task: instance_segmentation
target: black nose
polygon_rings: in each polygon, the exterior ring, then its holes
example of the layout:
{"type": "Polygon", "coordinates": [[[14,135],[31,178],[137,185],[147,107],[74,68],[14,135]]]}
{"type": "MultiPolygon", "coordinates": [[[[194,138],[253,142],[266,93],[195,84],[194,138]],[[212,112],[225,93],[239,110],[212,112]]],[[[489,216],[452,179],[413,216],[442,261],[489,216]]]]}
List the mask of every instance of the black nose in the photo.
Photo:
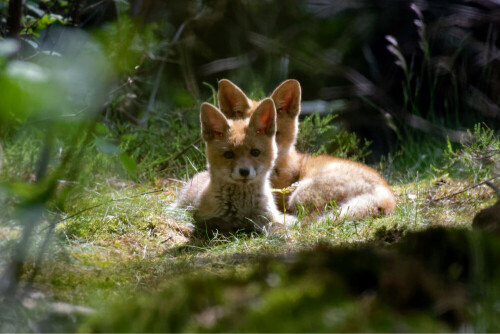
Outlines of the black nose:
{"type": "Polygon", "coordinates": [[[247,177],[249,175],[250,171],[248,168],[240,168],[239,171],[240,175],[244,177],[247,177]]]}

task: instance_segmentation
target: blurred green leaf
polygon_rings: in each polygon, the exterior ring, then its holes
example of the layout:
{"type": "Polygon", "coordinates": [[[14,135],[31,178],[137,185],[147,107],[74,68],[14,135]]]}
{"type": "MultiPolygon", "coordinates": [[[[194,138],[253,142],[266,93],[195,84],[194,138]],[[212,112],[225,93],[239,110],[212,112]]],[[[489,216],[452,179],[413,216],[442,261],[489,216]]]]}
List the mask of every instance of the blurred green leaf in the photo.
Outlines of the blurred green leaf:
{"type": "Polygon", "coordinates": [[[99,138],[99,137],[95,139],[95,143],[98,150],[105,154],[106,154],[110,155],[119,153],[120,151],[119,147],[111,143],[105,139],[103,138],[99,138]]]}
{"type": "Polygon", "coordinates": [[[36,27],[37,31],[43,29],[52,24],[56,22],[58,22],[62,24],[66,24],[67,22],[61,15],[51,14],[47,14],[43,16],[37,21],[36,27]]]}
{"type": "Polygon", "coordinates": [[[35,183],[13,182],[7,182],[0,184],[0,189],[2,189],[4,193],[22,200],[27,200],[31,198],[37,197],[41,192],[45,190],[45,184],[35,183]]]}
{"type": "Polygon", "coordinates": [[[207,86],[211,91],[212,93],[212,104],[214,105],[218,105],[217,100],[217,91],[214,86],[207,82],[203,82],[203,85],[207,86]]]}
{"type": "Polygon", "coordinates": [[[122,164],[125,168],[130,174],[134,174],[136,173],[137,165],[136,161],[131,157],[125,153],[121,153],[119,156],[120,160],[122,164]]]}
{"type": "Polygon", "coordinates": [[[0,40],[0,57],[7,57],[13,54],[18,51],[19,47],[19,43],[16,40],[12,39],[7,39],[3,40],[0,40]]]}
{"type": "MultiPolygon", "coordinates": [[[[107,97],[112,70],[108,61],[103,52],[102,47],[83,31],[60,28],[56,28],[44,32],[44,37],[34,41],[36,48],[41,51],[28,61],[13,60],[8,62],[3,70],[0,65],[0,121],[8,126],[23,123],[30,119],[37,118],[42,119],[57,118],[66,122],[78,121],[95,112],[107,97]],[[60,118],[60,116],[69,116],[78,113],[81,117],[74,117],[60,118]],[[43,43],[48,39],[55,41],[49,45],[43,43]],[[85,113],[78,112],[85,109],[85,113]]],[[[17,46],[11,41],[1,41],[0,54],[8,54],[14,51],[17,46]]],[[[48,16],[41,21],[45,23],[61,19],[57,16],[48,16]]]]}
{"type": "Polygon", "coordinates": [[[95,127],[95,130],[97,134],[102,135],[108,135],[110,132],[108,128],[103,124],[101,123],[97,123],[95,127]]]}
{"type": "Polygon", "coordinates": [[[32,1],[27,1],[26,4],[27,9],[31,11],[40,17],[42,17],[45,13],[45,11],[41,10],[38,6],[36,2],[32,1]]]}
{"type": "Polygon", "coordinates": [[[36,83],[42,82],[47,83],[49,78],[47,71],[42,67],[34,63],[27,62],[21,61],[13,61],[7,66],[6,73],[9,77],[16,80],[31,82],[36,83]]]}

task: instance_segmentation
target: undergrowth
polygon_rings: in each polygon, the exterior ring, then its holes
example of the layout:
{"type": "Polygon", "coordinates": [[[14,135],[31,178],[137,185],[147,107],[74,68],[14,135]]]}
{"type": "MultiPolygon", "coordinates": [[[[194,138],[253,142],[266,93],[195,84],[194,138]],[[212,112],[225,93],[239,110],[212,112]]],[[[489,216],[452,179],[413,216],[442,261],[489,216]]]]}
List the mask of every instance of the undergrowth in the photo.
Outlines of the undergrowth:
{"type": "Polygon", "coordinates": [[[199,130],[199,110],[190,108],[171,110],[164,113],[152,113],[146,126],[140,127],[125,123],[119,124],[113,127],[111,136],[120,138],[120,147],[138,162],[137,171],[138,180],[151,181],[159,174],[180,177],[184,175],[192,176],[194,172],[205,169],[205,158],[204,147],[199,130]]]}
{"type": "Polygon", "coordinates": [[[452,173],[455,177],[470,178],[475,182],[479,182],[491,177],[500,175],[500,139],[498,133],[480,124],[476,124],[473,131],[468,130],[470,141],[462,145],[456,150],[450,141],[448,141],[444,157],[444,168],[452,173]]]}
{"type": "Polygon", "coordinates": [[[324,154],[328,154],[343,158],[347,158],[358,161],[364,161],[364,158],[372,152],[369,149],[371,142],[365,140],[361,140],[355,133],[351,132],[343,131],[333,122],[337,115],[333,114],[322,116],[317,112],[308,116],[300,123],[296,147],[301,152],[310,152],[315,155],[324,154]]]}
{"type": "MultiPolygon", "coordinates": [[[[98,313],[116,303],[130,306],[115,306],[107,328],[99,317],[89,319],[86,312],[75,311],[79,320],[62,316],[58,323],[65,330],[73,330],[85,322],[84,330],[124,330],[126,314],[139,312],[149,303],[163,319],[178,319],[178,324],[157,320],[136,321],[137,330],[221,330],[225,328],[246,328],[252,331],[275,329],[268,316],[287,319],[298,328],[324,330],[400,329],[405,330],[450,330],[454,323],[437,320],[428,313],[410,312],[405,314],[401,323],[379,321],[403,316],[395,308],[381,306],[384,300],[326,289],[328,285],[343,286],[345,278],[313,282],[309,276],[291,280],[286,265],[284,277],[272,270],[256,281],[255,270],[266,255],[278,266],[284,265],[280,258],[302,253],[319,246],[338,247],[335,251],[354,250],[363,245],[382,247],[396,243],[409,234],[437,226],[468,228],[475,213],[494,202],[494,196],[487,188],[470,186],[497,175],[499,139],[495,132],[478,125],[471,134],[471,141],[458,145],[424,141],[417,137],[409,137],[404,148],[380,163],[380,170],[392,184],[398,200],[396,211],[391,216],[351,222],[331,218],[317,223],[306,217],[309,213],[299,213],[303,224],[290,228],[284,235],[239,234],[209,238],[194,232],[191,217],[184,211],[173,207],[180,181],[157,176],[161,165],[166,166],[164,172],[177,171],[176,178],[191,174],[204,167],[201,147],[189,147],[199,137],[194,120],[179,110],[171,115],[175,125],[167,129],[161,127],[166,120],[150,123],[147,128],[117,127],[110,130],[104,125],[99,125],[81,156],[82,170],[76,186],[69,192],[63,207],[51,206],[45,217],[47,221],[38,226],[27,259],[24,278],[35,291],[43,291],[42,297],[25,296],[25,303],[36,305],[26,313],[9,310],[9,317],[17,317],[18,321],[32,321],[41,326],[54,316],[54,302],[89,306],[98,313]],[[293,318],[266,310],[280,309],[296,300],[289,312],[305,312],[312,303],[318,305],[309,317],[293,318]],[[185,304],[187,317],[178,318],[175,311],[156,301],[155,293],[162,298],[175,298],[177,306],[185,304]],[[197,298],[210,292],[204,288],[197,293],[177,294],[206,284],[213,287],[213,294],[223,294],[206,304],[197,298]],[[56,223],[55,236],[41,255],[36,253],[42,246],[50,222],[56,223]],[[372,315],[365,321],[354,326],[348,324],[358,317],[359,307],[372,315]],[[246,311],[252,309],[248,318],[233,323],[233,310],[246,311]],[[137,161],[134,169],[127,168],[120,157],[123,153],[137,161]],[[309,320],[323,318],[317,327],[311,327],[309,320]],[[179,141],[167,140],[173,136],[171,131],[179,131],[179,141]],[[172,155],[173,150],[179,157],[167,163],[164,158],[172,155]],[[332,311],[330,302],[338,299],[339,306],[332,311]],[[181,161],[192,161],[188,169],[180,169],[187,164],[181,161]],[[252,297],[261,301],[254,305],[252,297]],[[319,290],[309,288],[315,284],[319,290]]],[[[36,182],[37,159],[45,144],[43,135],[34,128],[2,142],[2,181],[36,182]]],[[[315,137],[328,136],[338,130],[330,123],[334,118],[314,115],[306,119],[301,128],[301,143],[313,145],[315,137]]],[[[319,150],[337,145],[350,152],[348,157],[362,160],[368,151],[353,134],[332,135],[319,150]]],[[[8,251],[20,236],[16,214],[3,215],[0,231],[2,251],[8,251]]],[[[54,159],[58,159],[57,152],[72,149],[56,139],[52,147],[54,159]]],[[[478,320],[466,310],[453,310],[478,320]]],[[[14,204],[0,198],[7,207],[14,204]]]]}

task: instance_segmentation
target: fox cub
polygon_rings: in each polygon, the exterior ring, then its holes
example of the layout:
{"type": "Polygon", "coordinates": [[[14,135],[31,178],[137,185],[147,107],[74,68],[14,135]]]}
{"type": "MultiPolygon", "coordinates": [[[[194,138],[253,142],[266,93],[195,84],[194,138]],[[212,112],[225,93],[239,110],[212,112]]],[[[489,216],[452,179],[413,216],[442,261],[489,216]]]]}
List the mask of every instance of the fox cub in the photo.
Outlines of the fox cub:
{"type": "MultiPolygon", "coordinates": [[[[271,176],[271,181],[274,188],[284,188],[296,183],[297,187],[287,199],[286,209],[294,212],[299,204],[317,210],[321,211],[333,201],[338,205],[340,218],[356,219],[383,214],[389,214],[394,211],[396,203],[395,197],[384,179],[378,172],[364,164],[336,157],[326,155],[314,156],[297,152],[295,146],[298,128],[298,117],[300,112],[301,90],[299,82],[295,80],[286,80],[274,90],[271,97],[275,104],[277,112],[277,124],[276,141],[278,149],[278,155],[271,176]]],[[[219,106],[224,115],[230,119],[246,119],[255,113],[258,102],[249,99],[242,90],[228,80],[224,79],[219,82],[218,91],[219,106]]]]}
{"type": "Polygon", "coordinates": [[[203,103],[201,107],[201,114],[202,136],[206,144],[206,153],[208,170],[195,175],[189,183],[184,186],[179,195],[178,206],[183,207],[190,206],[194,208],[194,219],[199,224],[205,224],[208,230],[224,233],[233,232],[237,230],[247,230],[268,231],[277,227],[282,227],[284,217],[277,209],[274,202],[269,179],[277,154],[275,137],[276,129],[276,111],[272,99],[268,98],[258,104],[249,118],[234,120],[227,119],[220,110],[208,103],[203,103]]]}

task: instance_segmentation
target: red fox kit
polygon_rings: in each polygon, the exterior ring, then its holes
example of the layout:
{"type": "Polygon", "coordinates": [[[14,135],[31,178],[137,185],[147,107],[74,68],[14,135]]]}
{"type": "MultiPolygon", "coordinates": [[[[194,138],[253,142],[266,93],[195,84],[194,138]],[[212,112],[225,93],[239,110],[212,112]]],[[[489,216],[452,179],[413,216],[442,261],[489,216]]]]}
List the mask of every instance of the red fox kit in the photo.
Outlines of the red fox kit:
{"type": "Polygon", "coordinates": [[[284,216],[277,210],[274,202],[269,178],[277,153],[275,138],[276,126],[276,111],[272,99],[268,98],[258,104],[249,118],[237,120],[229,120],[213,105],[206,103],[202,104],[200,117],[202,128],[202,136],[206,144],[206,151],[208,171],[198,173],[181,191],[178,202],[179,207],[193,206],[195,222],[205,224],[209,230],[217,230],[224,233],[240,230],[255,230],[262,231],[282,225],[284,216]]]}
{"type": "MultiPolygon", "coordinates": [[[[271,177],[271,181],[274,188],[280,188],[287,187],[296,182],[298,186],[290,195],[286,203],[287,210],[295,210],[298,204],[311,208],[322,210],[334,200],[340,209],[340,217],[351,219],[359,219],[364,217],[393,213],[396,203],[396,199],[384,179],[378,172],[364,164],[326,155],[314,156],[297,152],[295,146],[298,128],[298,116],[300,112],[301,90],[299,82],[295,80],[286,80],[272,93],[271,97],[275,104],[277,112],[277,126],[276,141],[278,148],[278,156],[271,177]]],[[[249,99],[238,87],[228,80],[223,79],[219,83],[218,99],[221,110],[228,118],[239,119],[251,116],[256,111],[255,106],[259,103],[249,99]]]]}

